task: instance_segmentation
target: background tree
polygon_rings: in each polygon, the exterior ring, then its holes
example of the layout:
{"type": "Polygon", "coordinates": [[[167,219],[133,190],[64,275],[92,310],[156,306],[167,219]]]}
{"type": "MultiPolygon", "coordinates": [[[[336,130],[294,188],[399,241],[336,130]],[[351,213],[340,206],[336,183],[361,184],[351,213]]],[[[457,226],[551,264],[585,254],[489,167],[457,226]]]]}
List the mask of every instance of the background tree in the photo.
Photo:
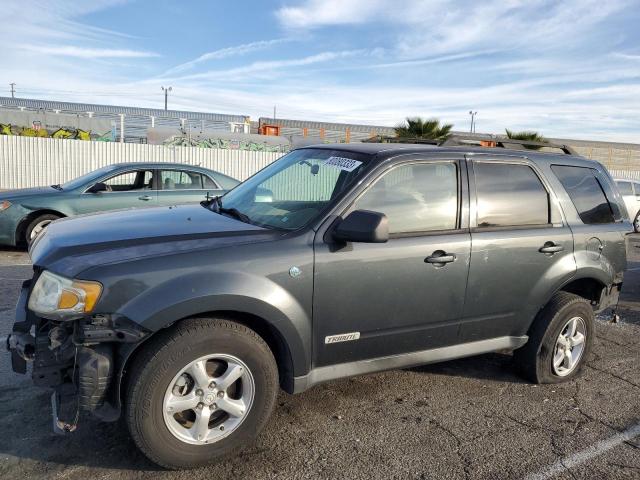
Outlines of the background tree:
{"type": "Polygon", "coordinates": [[[441,141],[445,140],[450,136],[453,125],[451,124],[443,124],[441,125],[439,120],[435,118],[424,120],[420,117],[407,117],[404,123],[399,125],[394,129],[397,137],[408,138],[417,138],[441,141]]]}
{"type": "MultiPolygon", "coordinates": [[[[508,129],[505,129],[506,134],[509,139],[528,141],[541,142],[547,142],[546,138],[540,134],[536,132],[532,131],[528,131],[514,132],[508,129]]],[[[537,150],[541,149],[543,147],[533,145],[529,146],[525,145],[524,147],[528,149],[537,150]]]]}

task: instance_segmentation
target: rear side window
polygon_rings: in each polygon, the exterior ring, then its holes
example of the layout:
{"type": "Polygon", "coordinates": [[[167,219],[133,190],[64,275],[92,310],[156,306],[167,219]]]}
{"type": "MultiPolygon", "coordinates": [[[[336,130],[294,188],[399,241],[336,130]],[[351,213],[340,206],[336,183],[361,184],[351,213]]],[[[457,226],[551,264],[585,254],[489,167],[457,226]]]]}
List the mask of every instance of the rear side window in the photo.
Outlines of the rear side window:
{"type": "Polygon", "coordinates": [[[618,181],[616,184],[621,194],[626,196],[627,195],[634,195],[632,185],[630,182],[626,182],[618,181]]]}
{"type": "Polygon", "coordinates": [[[551,168],[558,178],[567,192],[577,210],[582,221],[586,224],[602,224],[615,222],[614,213],[603,188],[595,174],[595,170],[590,168],[569,166],[553,165],[551,168]]]}
{"type": "Polygon", "coordinates": [[[549,195],[536,174],[528,165],[515,164],[475,162],[473,167],[474,171],[477,195],[477,221],[478,227],[493,227],[539,225],[545,225],[550,223],[549,195]]]}

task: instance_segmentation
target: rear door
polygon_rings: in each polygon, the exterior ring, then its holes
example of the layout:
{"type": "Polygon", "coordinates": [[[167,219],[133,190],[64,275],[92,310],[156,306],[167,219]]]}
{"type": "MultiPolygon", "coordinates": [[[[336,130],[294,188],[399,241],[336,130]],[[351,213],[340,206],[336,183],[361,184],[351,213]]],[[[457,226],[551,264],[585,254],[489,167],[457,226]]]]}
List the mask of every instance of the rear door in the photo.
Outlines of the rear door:
{"type": "Polygon", "coordinates": [[[161,205],[170,205],[188,203],[195,203],[206,199],[207,194],[212,197],[222,194],[224,190],[213,179],[197,171],[186,169],[159,169],[159,182],[158,203],[161,205]]]}
{"type": "Polygon", "coordinates": [[[465,320],[461,329],[462,341],[473,341],[499,337],[525,335],[530,321],[541,306],[553,285],[559,286],[576,271],[572,232],[562,217],[555,195],[539,169],[526,159],[475,158],[469,163],[473,173],[470,177],[471,189],[471,238],[472,242],[470,268],[464,311],[465,320]]]}

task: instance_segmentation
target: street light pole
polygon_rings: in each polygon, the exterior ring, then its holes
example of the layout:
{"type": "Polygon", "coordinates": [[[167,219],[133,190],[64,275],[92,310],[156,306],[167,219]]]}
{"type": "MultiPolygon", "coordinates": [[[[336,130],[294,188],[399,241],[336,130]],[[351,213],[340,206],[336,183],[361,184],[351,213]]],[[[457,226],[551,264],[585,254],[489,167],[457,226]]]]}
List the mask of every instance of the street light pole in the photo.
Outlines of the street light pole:
{"type": "Polygon", "coordinates": [[[478,112],[470,110],[469,113],[471,117],[470,133],[475,133],[475,116],[476,116],[478,112]]]}
{"type": "Polygon", "coordinates": [[[170,85],[167,89],[163,86],[161,86],[161,88],[164,92],[165,98],[165,103],[164,110],[167,111],[168,107],[168,92],[172,91],[172,87],[170,85]]]}

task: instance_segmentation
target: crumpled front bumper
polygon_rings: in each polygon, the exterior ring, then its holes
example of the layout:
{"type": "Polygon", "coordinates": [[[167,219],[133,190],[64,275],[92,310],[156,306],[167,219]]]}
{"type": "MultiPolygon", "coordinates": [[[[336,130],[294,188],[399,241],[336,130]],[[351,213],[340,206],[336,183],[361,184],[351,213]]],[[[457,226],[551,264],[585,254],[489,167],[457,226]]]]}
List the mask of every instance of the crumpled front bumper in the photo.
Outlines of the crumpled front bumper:
{"type": "Polygon", "coordinates": [[[116,420],[119,415],[118,403],[109,398],[113,383],[116,367],[118,346],[123,343],[138,343],[149,333],[131,322],[116,316],[95,315],[72,321],[56,321],[40,318],[26,308],[32,281],[25,281],[22,286],[15,313],[15,321],[12,332],[7,338],[6,343],[11,355],[12,369],[17,373],[26,374],[28,364],[32,362],[32,380],[36,386],[53,389],[52,399],[54,431],[61,433],[74,431],[81,410],[90,412],[104,420],[116,420]]]}

